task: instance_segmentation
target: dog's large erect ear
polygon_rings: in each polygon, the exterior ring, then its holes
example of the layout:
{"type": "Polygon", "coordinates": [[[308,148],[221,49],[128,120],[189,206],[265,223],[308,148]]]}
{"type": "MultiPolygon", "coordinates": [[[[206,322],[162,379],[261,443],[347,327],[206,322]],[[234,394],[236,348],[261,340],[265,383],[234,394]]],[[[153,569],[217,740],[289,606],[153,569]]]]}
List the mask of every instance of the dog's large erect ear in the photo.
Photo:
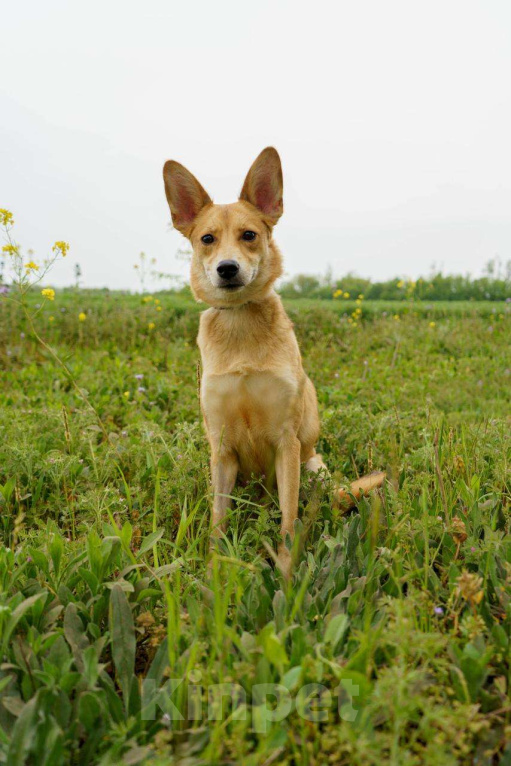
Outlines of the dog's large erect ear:
{"type": "Polygon", "coordinates": [[[247,175],[239,198],[249,202],[261,211],[275,225],[283,212],[283,180],[282,169],[279,154],[273,147],[267,147],[261,152],[252,165],[247,175]]]}
{"type": "Polygon", "coordinates": [[[170,159],[164,166],[163,173],[166,197],[169,205],[174,226],[186,236],[194,220],[203,207],[212,202],[209,196],[194,176],[181,164],[170,159]]]}

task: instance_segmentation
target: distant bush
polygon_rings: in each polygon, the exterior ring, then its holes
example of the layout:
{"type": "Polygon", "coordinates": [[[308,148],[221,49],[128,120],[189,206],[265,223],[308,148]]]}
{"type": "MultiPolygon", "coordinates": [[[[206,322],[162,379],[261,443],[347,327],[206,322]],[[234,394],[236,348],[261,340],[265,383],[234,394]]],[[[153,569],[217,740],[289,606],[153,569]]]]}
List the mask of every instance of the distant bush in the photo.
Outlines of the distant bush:
{"type": "Polygon", "coordinates": [[[414,280],[395,278],[382,282],[378,282],[356,276],[350,273],[341,279],[333,279],[329,273],[322,278],[308,275],[298,275],[283,283],[280,288],[281,295],[287,299],[306,298],[330,299],[344,297],[356,298],[362,294],[365,299],[382,300],[408,300],[412,298],[431,301],[441,300],[446,301],[479,300],[501,301],[511,299],[511,261],[507,262],[505,270],[497,259],[486,264],[483,277],[473,278],[468,275],[445,275],[440,272],[414,280]]]}

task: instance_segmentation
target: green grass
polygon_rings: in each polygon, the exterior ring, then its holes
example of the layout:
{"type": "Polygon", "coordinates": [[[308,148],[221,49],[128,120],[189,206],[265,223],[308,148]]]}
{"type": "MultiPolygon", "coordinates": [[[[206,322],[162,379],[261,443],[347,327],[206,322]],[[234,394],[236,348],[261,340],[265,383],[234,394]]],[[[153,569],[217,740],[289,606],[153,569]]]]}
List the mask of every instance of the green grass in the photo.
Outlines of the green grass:
{"type": "Polygon", "coordinates": [[[288,301],[307,369],[317,388],[322,420],[321,451],[333,475],[328,486],[303,477],[296,551],[298,562],[293,583],[287,587],[274,568],[269,550],[278,545],[279,512],[275,497],[267,496],[256,480],[237,488],[228,534],[211,569],[207,569],[209,509],[208,453],[198,411],[196,336],[199,308],[185,297],[159,295],[160,304],[129,295],[67,291],[43,308],[37,326],[63,357],[98,412],[108,438],[65,376],[28,334],[12,305],[0,303],[0,520],[4,546],[0,552],[0,762],[11,764],[257,764],[426,764],[430,765],[511,763],[510,650],[511,541],[508,490],[511,374],[509,307],[496,303],[415,304],[364,302],[362,320],[349,325],[354,302],[288,301]],[[383,492],[343,518],[331,507],[330,489],[372,469],[386,468],[389,479],[383,492]],[[271,701],[261,697],[261,684],[279,684],[281,709],[288,691],[294,706],[282,720],[272,722],[271,701]],[[164,685],[177,678],[167,711],[151,706],[150,690],[164,685]],[[217,703],[218,684],[236,684],[241,706],[217,703]],[[315,696],[317,710],[303,710],[306,691],[315,696]]]}

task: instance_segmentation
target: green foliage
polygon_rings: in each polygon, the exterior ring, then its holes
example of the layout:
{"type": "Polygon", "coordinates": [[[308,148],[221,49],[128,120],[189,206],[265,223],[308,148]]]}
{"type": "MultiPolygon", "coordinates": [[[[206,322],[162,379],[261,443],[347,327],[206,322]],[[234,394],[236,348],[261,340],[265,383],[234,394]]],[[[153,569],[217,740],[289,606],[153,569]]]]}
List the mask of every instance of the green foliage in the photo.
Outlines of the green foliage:
{"type": "Polygon", "coordinates": [[[279,515],[275,497],[264,492],[256,479],[236,488],[228,534],[208,567],[209,484],[208,455],[197,403],[197,308],[185,295],[134,296],[77,290],[61,292],[38,315],[38,323],[95,405],[106,433],[67,378],[33,339],[9,304],[0,304],[0,498],[2,546],[0,553],[0,763],[13,764],[265,764],[458,764],[510,762],[510,712],[511,546],[508,490],[510,385],[509,314],[505,306],[485,303],[425,304],[363,302],[361,319],[349,324],[350,301],[297,301],[287,304],[304,354],[304,365],[316,384],[323,425],[320,449],[333,474],[324,484],[303,476],[296,542],[298,564],[292,584],[283,583],[268,551],[278,545],[279,515]],[[341,518],[329,502],[333,486],[375,468],[385,468],[390,479],[380,497],[362,500],[354,513],[341,518]],[[278,684],[279,701],[292,700],[288,715],[273,722],[272,705],[260,696],[263,684],[278,684]],[[238,705],[215,694],[235,683],[238,705]]]}
{"type": "Polygon", "coordinates": [[[505,301],[511,298],[511,260],[507,264],[504,271],[499,261],[490,261],[486,267],[484,276],[475,279],[469,275],[449,275],[434,271],[427,277],[421,277],[414,281],[397,277],[386,281],[377,282],[349,273],[341,279],[335,279],[329,274],[322,278],[309,275],[298,275],[283,283],[280,289],[282,296],[287,299],[300,298],[323,299],[331,299],[340,292],[347,293],[355,299],[361,293],[368,300],[403,301],[411,299],[426,301],[505,301]]]}

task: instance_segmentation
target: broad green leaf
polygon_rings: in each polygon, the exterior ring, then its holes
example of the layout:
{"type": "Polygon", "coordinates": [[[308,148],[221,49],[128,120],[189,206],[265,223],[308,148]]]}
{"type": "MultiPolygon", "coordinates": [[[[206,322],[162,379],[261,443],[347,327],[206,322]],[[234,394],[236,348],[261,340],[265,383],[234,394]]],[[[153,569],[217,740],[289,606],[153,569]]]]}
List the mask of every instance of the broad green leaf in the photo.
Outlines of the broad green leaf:
{"type": "Polygon", "coordinates": [[[24,707],[13,728],[9,748],[7,752],[6,766],[24,766],[31,744],[35,739],[37,727],[36,714],[38,699],[35,695],[24,707]]]}
{"type": "Polygon", "coordinates": [[[286,598],[282,590],[278,590],[274,595],[272,603],[276,626],[276,630],[279,631],[283,630],[285,624],[286,604],[287,606],[286,598]]]}
{"type": "Polygon", "coordinates": [[[31,548],[29,550],[31,558],[37,567],[43,571],[46,576],[50,575],[49,574],[49,569],[48,558],[42,550],[31,548]]]}
{"type": "Polygon", "coordinates": [[[326,628],[324,638],[325,643],[330,645],[334,654],[348,627],[349,621],[347,614],[338,614],[330,620],[326,628]]]}
{"type": "Polygon", "coordinates": [[[154,544],[162,537],[164,533],[164,529],[157,529],[146,537],[143,540],[139,550],[137,554],[137,558],[141,556],[153,547],[154,544]]]}
{"type": "Polygon", "coordinates": [[[87,731],[90,732],[93,728],[97,720],[101,713],[101,705],[98,698],[98,695],[88,691],[86,691],[80,695],[78,705],[78,718],[87,731]]]}
{"type": "Polygon", "coordinates": [[[161,566],[155,570],[155,577],[159,578],[172,573],[173,572],[182,567],[183,563],[182,557],[179,557],[170,564],[165,565],[161,566]]]}
{"type": "Polygon", "coordinates": [[[125,522],[120,532],[120,537],[125,547],[129,547],[132,538],[133,532],[133,528],[130,522],[125,522]]]}
{"type": "Polygon", "coordinates": [[[49,550],[53,565],[54,575],[58,581],[60,574],[61,563],[63,551],[63,542],[61,536],[57,534],[54,534],[49,546],[49,550]]]}
{"type": "Polygon", "coordinates": [[[133,617],[131,608],[123,590],[119,585],[115,585],[111,591],[109,616],[112,651],[112,656],[119,684],[122,690],[125,708],[128,709],[130,691],[134,676],[136,641],[133,617]]]}
{"type": "Polygon", "coordinates": [[[133,593],[135,589],[133,585],[129,580],[119,579],[118,581],[105,583],[105,587],[110,590],[112,590],[117,587],[121,588],[124,592],[133,593]]]}
{"type": "Polygon", "coordinates": [[[2,638],[3,651],[5,652],[10,640],[12,634],[18,624],[28,610],[32,608],[32,606],[42,598],[46,597],[46,592],[41,592],[30,597],[21,602],[13,611],[7,620],[7,623],[2,638]]]}
{"type": "Polygon", "coordinates": [[[281,680],[282,685],[286,687],[288,690],[293,691],[297,685],[302,675],[302,666],[295,666],[289,670],[285,673],[281,680]]]}
{"type": "Polygon", "coordinates": [[[278,668],[279,672],[283,672],[283,667],[289,663],[288,658],[283,644],[280,638],[275,632],[275,628],[273,623],[269,623],[259,634],[258,640],[263,649],[264,655],[268,661],[278,668]]]}
{"type": "Polygon", "coordinates": [[[79,567],[78,572],[83,579],[87,584],[93,595],[97,593],[99,585],[98,579],[93,572],[89,570],[84,567],[79,567]]]}
{"type": "Polygon", "coordinates": [[[84,668],[83,657],[83,652],[89,645],[89,640],[85,634],[82,622],[78,614],[77,608],[75,604],[69,603],[66,608],[64,614],[64,635],[70,646],[77,668],[82,673],[84,668]]]}
{"type": "Polygon", "coordinates": [[[159,686],[164,676],[164,673],[169,664],[168,645],[168,640],[167,636],[159,646],[152,661],[151,665],[147,673],[146,678],[154,680],[156,685],[159,686]]]}

